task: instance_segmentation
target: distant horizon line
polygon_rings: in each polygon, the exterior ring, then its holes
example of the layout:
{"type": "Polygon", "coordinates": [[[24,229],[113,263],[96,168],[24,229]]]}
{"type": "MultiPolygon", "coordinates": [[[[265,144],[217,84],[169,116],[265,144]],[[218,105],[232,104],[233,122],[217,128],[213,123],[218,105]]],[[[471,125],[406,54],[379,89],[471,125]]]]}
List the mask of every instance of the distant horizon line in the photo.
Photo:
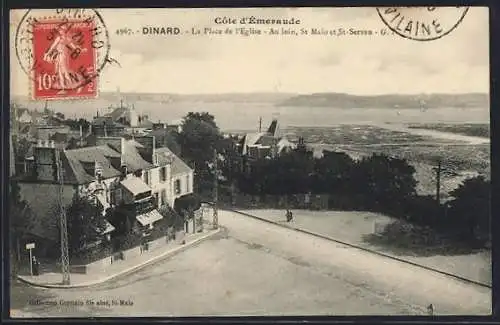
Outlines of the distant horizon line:
{"type": "MultiPolygon", "coordinates": [[[[329,91],[315,92],[309,92],[305,93],[299,92],[289,92],[285,91],[281,92],[263,91],[239,92],[224,92],[202,93],[190,93],[168,92],[136,92],[126,91],[122,92],[102,91],[98,94],[116,94],[114,95],[122,94],[145,95],[167,95],[190,96],[210,96],[233,95],[245,95],[260,94],[273,95],[271,94],[280,95],[307,95],[330,94],[338,94],[356,96],[374,96],[395,95],[406,96],[429,95],[469,95],[473,94],[484,95],[489,95],[489,92],[481,92],[477,91],[465,92],[430,92],[408,93],[393,93],[389,92],[385,93],[369,94],[364,94],[344,92],[329,91]]],[[[11,94],[11,98],[16,97],[29,97],[29,95],[17,94],[11,94]]],[[[95,99],[99,99],[98,95],[95,99]]]]}

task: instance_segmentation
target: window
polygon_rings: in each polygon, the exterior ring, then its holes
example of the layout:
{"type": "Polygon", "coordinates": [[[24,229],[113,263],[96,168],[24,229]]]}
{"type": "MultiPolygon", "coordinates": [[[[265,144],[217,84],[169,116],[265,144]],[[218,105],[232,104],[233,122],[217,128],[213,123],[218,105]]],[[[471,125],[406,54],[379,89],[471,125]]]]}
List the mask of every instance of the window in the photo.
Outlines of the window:
{"type": "Polygon", "coordinates": [[[164,188],[161,192],[161,199],[160,203],[161,201],[160,205],[162,206],[166,204],[166,191],[164,188]]]}
{"type": "Polygon", "coordinates": [[[180,194],[181,192],[181,181],[178,179],[176,179],[175,182],[175,194],[180,194]]]}
{"type": "Polygon", "coordinates": [[[149,177],[150,179],[150,175],[149,171],[144,171],[144,182],[148,185],[150,184],[149,179],[150,181],[149,177]]]}
{"type": "Polygon", "coordinates": [[[188,193],[190,192],[190,188],[189,175],[187,175],[186,178],[186,192],[188,193]]]}
{"type": "Polygon", "coordinates": [[[156,193],[154,193],[155,201],[159,207],[160,204],[158,200],[159,199],[159,195],[156,191],[156,193]]]}
{"type": "Polygon", "coordinates": [[[167,178],[167,168],[165,167],[161,167],[160,170],[160,182],[165,182],[167,178]]]}

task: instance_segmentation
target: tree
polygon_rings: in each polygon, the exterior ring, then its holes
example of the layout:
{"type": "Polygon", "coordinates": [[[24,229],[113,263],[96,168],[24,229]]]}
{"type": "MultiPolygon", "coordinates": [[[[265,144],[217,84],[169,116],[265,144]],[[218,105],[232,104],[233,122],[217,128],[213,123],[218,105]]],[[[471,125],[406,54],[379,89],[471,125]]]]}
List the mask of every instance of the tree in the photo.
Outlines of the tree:
{"type": "Polygon", "coordinates": [[[483,176],[479,176],[465,180],[458,188],[449,193],[453,198],[449,204],[450,207],[448,212],[453,221],[453,224],[459,232],[463,239],[474,242],[478,239],[476,232],[481,233],[483,237],[489,238],[490,232],[490,195],[491,187],[490,182],[486,180],[483,176]]]}
{"type": "Polygon", "coordinates": [[[10,180],[10,197],[9,214],[11,247],[15,247],[15,255],[19,261],[21,254],[20,242],[29,232],[32,228],[32,220],[33,216],[32,211],[27,202],[21,199],[20,188],[16,181],[10,180]]]}
{"type": "Polygon", "coordinates": [[[17,137],[19,138],[15,139],[14,148],[15,161],[18,162],[23,162],[25,159],[32,145],[28,139],[24,137],[17,137]]]}
{"type": "Polygon", "coordinates": [[[202,192],[210,191],[212,188],[211,174],[209,164],[214,159],[214,151],[217,147],[219,142],[222,138],[213,116],[206,112],[200,113],[189,112],[184,118],[182,128],[178,138],[181,149],[181,156],[188,161],[191,166],[195,168],[195,191],[202,192]]]}
{"type": "Polygon", "coordinates": [[[162,147],[166,147],[170,149],[175,155],[180,156],[181,154],[181,148],[178,142],[179,133],[166,129],[160,129],[158,130],[154,130],[152,135],[156,136],[155,137],[155,146],[158,148],[162,147]]]}
{"type": "Polygon", "coordinates": [[[98,241],[106,228],[106,221],[100,208],[99,208],[92,202],[90,197],[80,197],[76,196],[67,210],[68,239],[70,250],[73,253],[78,252],[88,244],[98,241]]]}
{"type": "Polygon", "coordinates": [[[355,165],[355,161],[347,154],[340,152],[334,152],[323,150],[323,156],[315,161],[314,174],[313,191],[317,193],[327,193],[335,195],[345,195],[356,194],[352,187],[351,178],[351,174],[355,165]]]}
{"type": "Polygon", "coordinates": [[[354,171],[353,179],[357,191],[361,193],[369,207],[378,209],[388,213],[401,212],[402,207],[409,198],[416,195],[416,181],[414,177],[415,168],[407,163],[407,161],[403,159],[389,157],[383,154],[373,154],[372,156],[363,158],[357,165],[357,167],[354,171]]]}

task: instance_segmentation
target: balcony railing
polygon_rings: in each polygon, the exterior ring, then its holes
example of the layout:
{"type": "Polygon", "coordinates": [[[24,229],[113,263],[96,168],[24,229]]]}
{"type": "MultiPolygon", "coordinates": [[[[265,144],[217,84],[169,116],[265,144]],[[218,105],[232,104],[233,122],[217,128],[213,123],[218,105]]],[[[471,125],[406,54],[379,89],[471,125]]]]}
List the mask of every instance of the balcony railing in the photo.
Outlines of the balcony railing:
{"type": "Polygon", "coordinates": [[[150,199],[144,200],[144,199],[139,202],[136,201],[133,205],[134,205],[135,209],[137,215],[143,214],[155,209],[156,207],[155,201],[153,197],[148,198],[150,199]]]}

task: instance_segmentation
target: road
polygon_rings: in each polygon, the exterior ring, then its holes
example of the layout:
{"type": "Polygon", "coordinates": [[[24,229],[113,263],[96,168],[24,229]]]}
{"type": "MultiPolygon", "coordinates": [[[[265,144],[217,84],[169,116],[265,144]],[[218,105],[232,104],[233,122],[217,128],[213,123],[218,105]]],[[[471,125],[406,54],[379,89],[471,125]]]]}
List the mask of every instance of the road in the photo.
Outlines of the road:
{"type": "Polygon", "coordinates": [[[219,211],[219,222],[229,229],[226,233],[135,273],[94,288],[57,290],[29,288],[30,292],[20,293],[25,287],[18,285],[13,289],[14,307],[19,315],[50,317],[65,316],[81,317],[120,316],[267,315],[412,315],[425,313],[425,306],[431,303],[435,306],[436,314],[489,314],[491,309],[491,290],[466,284],[437,274],[373,255],[326,240],[260,221],[231,212],[219,211]],[[96,306],[99,301],[130,301],[130,305],[114,306],[96,306]],[[29,305],[28,300],[36,297],[40,300],[39,305],[29,305]],[[70,300],[84,304],[80,306],[67,305],[70,300]],[[84,305],[88,299],[94,301],[95,305],[84,305]]]}

